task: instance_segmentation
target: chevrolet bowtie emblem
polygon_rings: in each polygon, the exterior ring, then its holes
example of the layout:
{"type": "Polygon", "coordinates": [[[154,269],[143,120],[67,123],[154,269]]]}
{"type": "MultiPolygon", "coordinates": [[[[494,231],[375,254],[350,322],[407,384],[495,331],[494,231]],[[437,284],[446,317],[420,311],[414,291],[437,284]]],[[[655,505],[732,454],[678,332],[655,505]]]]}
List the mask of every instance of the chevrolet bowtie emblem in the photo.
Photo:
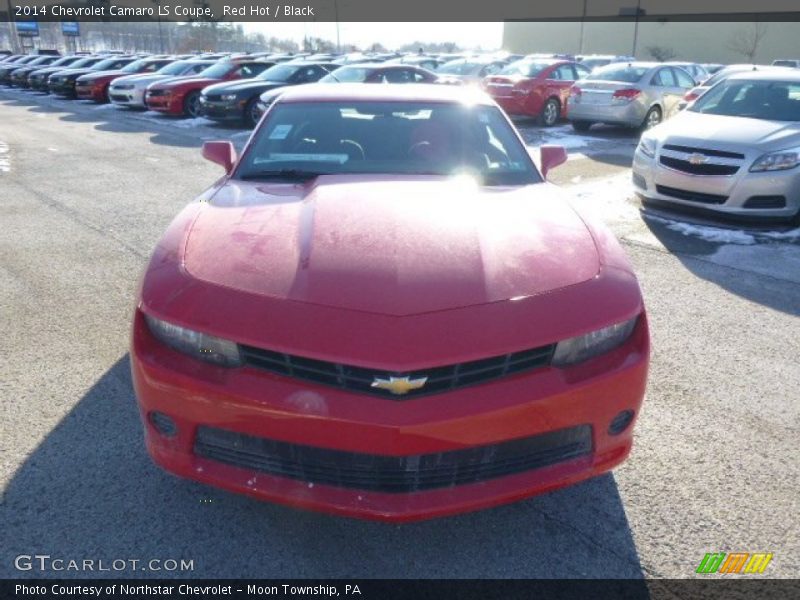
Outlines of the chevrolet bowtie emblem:
{"type": "Polygon", "coordinates": [[[698,153],[692,153],[688,158],[689,162],[694,165],[699,165],[704,164],[708,161],[708,157],[702,154],[698,153]]]}
{"type": "Polygon", "coordinates": [[[387,379],[375,378],[370,387],[386,390],[395,395],[403,395],[413,390],[418,389],[423,387],[427,381],[427,377],[412,379],[408,376],[400,377],[391,376],[387,379]]]}

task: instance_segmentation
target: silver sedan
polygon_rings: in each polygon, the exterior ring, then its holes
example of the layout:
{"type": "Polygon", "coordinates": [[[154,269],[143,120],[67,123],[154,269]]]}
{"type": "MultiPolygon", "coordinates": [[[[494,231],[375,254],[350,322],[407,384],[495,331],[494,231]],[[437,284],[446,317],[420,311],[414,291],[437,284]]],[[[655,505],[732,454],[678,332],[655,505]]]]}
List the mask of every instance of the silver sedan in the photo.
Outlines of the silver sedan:
{"type": "Polygon", "coordinates": [[[800,216],[800,71],[770,71],[737,73],[716,85],[673,119],[643,134],[634,156],[632,181],[638,194],[646,201],[672,207],[689,208],[731,217],[753,217],[782,220],[800,216]]]}
{"type": "Polygon", "coordinates": [[[610,65],[594,71],[591,75],[573,86],[568,102],[568,117],[577,131],[586,131],[595,123],[605,123],[646,129],[656,125],[676,112],[679,102],[687,91],[696,84],[686,71],[678,67],[649,62],[631,62],[610,65]]]}

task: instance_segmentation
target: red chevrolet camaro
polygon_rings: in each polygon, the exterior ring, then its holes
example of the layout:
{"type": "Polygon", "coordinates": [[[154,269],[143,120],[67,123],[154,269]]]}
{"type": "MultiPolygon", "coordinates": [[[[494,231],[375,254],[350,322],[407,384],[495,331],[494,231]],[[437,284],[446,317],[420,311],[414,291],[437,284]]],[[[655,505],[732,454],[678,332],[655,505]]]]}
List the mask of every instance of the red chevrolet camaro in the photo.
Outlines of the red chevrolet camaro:
{"type": "Polygon", "coordinates": [[[457,513],[514,501],[598,475],[621,463],[631,451],[633,427],[644,397],[649,354],[648,326],[638,282],[620,245],[604,226],[580,214],[563,192],[543,179],[548,169],[567,158],[562,148],[543,147],[539,169],[512,124],[492,100],[481,91],[432,85],[366,86],[303,85],[287,90],[271,107],[238,158],[229,142],[206,142],[203,155],[225,167],[226,174],[177,216],[158,245],[143,278],[132,329],[132,371],[148,449],[155,462],[172,473],[265,500],[345,515],[391,521],[407,521],[457,513]]]}

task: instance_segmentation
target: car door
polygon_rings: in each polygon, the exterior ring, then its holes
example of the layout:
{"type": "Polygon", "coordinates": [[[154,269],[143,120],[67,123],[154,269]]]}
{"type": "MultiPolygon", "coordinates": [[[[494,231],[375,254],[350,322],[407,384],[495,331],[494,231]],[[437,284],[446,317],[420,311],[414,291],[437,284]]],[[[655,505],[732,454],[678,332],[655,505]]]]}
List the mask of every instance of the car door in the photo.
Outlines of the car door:
{"type": "Polygon", "coordinates": [[[674,70],[670,67],[662,67],[657,70],[652,77],[650,83],[651,96],[648,100],[650,106],[657,102],[663,108],[663,117],[665,118],[676,111],[678,103],[685,92],[678,85],[674,70]]]}
{"type": "Polygon", "coordinates": [[[545,80],[546,91],[543,95],[543,100],[553,96],[558,97],[562,110],[567,104],[570,89],[577,79],[577,71],[569,64],[563,64],[551,70],[545,80]]]}
{"type": "Polygon", "coordinates": [[[675,111],[680,110],[685,106],[683,99],[688,91],[694,88],[697,82],[684,70],[678,67],[672,67],[677,84],[677,92],[680,96],[678,101],[675,106],[675,111]]]}

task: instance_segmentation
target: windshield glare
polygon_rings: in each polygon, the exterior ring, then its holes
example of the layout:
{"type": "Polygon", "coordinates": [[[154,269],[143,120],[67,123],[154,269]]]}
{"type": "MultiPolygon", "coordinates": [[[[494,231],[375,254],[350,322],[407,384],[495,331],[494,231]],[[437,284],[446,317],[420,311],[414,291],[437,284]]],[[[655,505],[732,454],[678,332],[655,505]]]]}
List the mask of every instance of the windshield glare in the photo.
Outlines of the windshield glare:
{"type": "Polygon", "coordinates": [[[134,73],[141,68],[145,67],[149,63],[151,59],[141,59],[130,63],[121,69],[123,72],[130,73],[134,73]]]}
{"type": "Polygon", "coordinates": [[[649,67],[641,67],[625,66],[621,67],[615,66],[608,66],[593,72],[591,76],[591,80],[616,81],[631,83],[637,82],[649,71],[649,67]]]}
{"type": "Polygon", "coordinates": [[[520,75],[524,77],[536,77],[552,63],[542,62],[519,61],[511,64],[502,69],[499,74],[502,75],[520,75]]]}
{"type": "Polygon", "coordinates": [[[243,179],[290,179],[300,174],[314,176],[322,174],[418,174],[447,176],[468,173],[485,185],[523,185],[542,181],[525,149],[498,108],[493,106],[468,106],[457,104],[388,101],[374,102],[350,101],[317,103],[309,102],[277,104],[255,134],[255,138],[236,173],[236,177],[243,179]]]}
{"type": "Polygon", "coordinates": [[[800,82],[731,80],[729,79],[712,88],[697,100],[689,109],[693,112],[707,114],[744,117],[758,119],[796,122],[800,120],[800,82]]]}
{"type": "Polygon", "coordinates": [[[325,76],[320,81],[321,83],[342,82],[357,83],[364,82],[369,74],[370,70],[366,68],[350,67],[343,67],[345,68],[340,68],[325,76]]]}
{"type": "Polygon", "coordinates": [[[189,61],[177,61],[169,64],[163,67],[157,71],[158,74],[169,75],[175,75],[179,74],[189,65],[189,61]]]}
{"type": "Polygon", "coordinates": [[[229,62],[220,62],[212,65],[200,72],[198,76],[205,78],[221,78],[228,74],[228,72],[233,68],[233,64],[229,62]]]}
{"type": "Polygon", "coordinates": [[[454,62],[447,63],[441,66],[437,70],[437,72],[446,74],[459,75],[466,75],[471,73],[476,68],[480,66],[478,63],[463,61],[452,61],[454,62]]]}
{"type": "Polygon", "coordinates": [[[279,81],[283,82],[288,81],[291,76],[298,70],[298,66],[283,65],[279,64],[271,67],[259,74],[256,78],[269,81],[279,81]]]}

